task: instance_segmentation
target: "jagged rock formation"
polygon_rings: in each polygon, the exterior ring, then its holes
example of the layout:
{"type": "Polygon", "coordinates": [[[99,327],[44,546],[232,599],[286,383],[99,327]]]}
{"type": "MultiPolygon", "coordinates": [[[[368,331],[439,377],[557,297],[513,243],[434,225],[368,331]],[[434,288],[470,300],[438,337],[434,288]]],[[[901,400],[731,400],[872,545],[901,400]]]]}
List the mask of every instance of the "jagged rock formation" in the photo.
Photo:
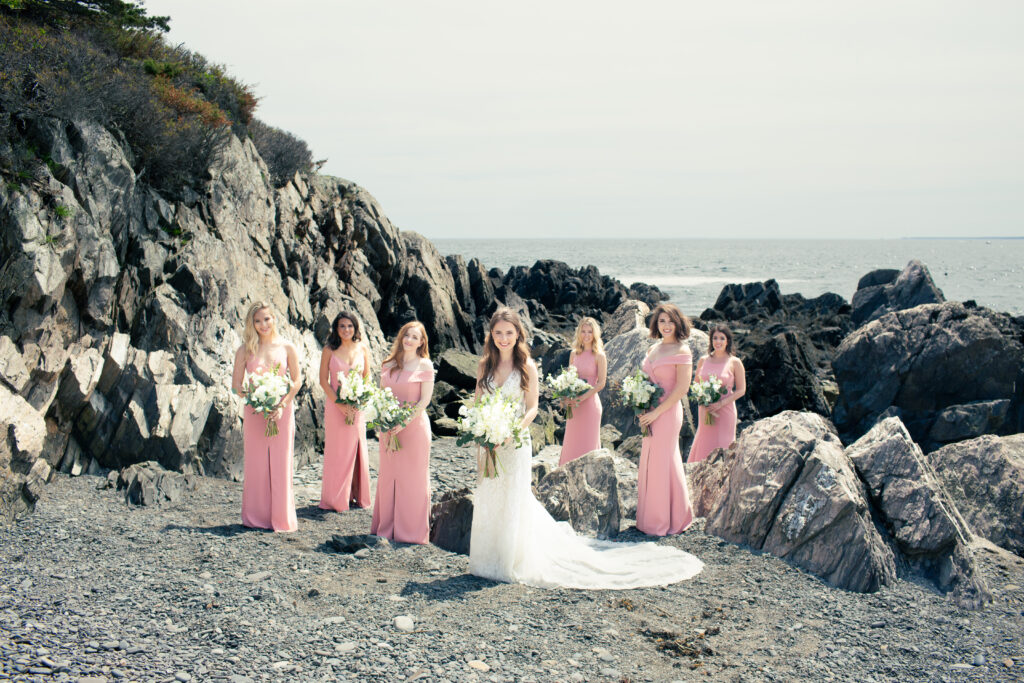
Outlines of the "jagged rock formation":
{"type": "Polygon", "coordinates": [[[946,302],[942,292],[935,284],[926,266],[919,261],[913,260],[901,271],[889,269],[876,270],[863,276],[859,282],[851,303],[853,310],[851,316],[855,324],[860,325],[876,319],[887,313],[912,308],[922,304],[939,303],[946,302]]]}
{"type": "Polygon", "coordinates": [[[882,316],[849,335],[838,348],[833,365],[841,394],[833,417],[840,432],[857,438],[883,416],[899,415],[914,439],[929,451],[944,441],[974,437],[989,431],[1019,432],[1023,426],[1017,423],[1024,370],[1024,352],[1020,324],[1006,315],[954,302],[928,304],[882,316]]]}

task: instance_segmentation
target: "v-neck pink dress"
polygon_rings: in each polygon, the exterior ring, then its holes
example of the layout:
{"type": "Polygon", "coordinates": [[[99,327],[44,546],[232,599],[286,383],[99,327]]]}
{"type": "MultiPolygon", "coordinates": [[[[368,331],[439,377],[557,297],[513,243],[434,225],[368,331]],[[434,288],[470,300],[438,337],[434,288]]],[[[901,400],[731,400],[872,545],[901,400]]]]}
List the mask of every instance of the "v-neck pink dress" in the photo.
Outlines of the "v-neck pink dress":
{"type": "MultiPolygon", "coordinates": [[[[279,433],[271,437],[264,436],[268,421],[246,404],[243,415],[244,463],[243,467],[242,522],[247,527],[271,529],[275,531],[296,531],[298,527],[292,486],[293,464],[293,445],[295,432],[293,403],[289,402],[277,424],[279,433]]],[[[281,375],[287,373],[287,351],[282,347],[274,352],[272,365],[267,366],[253,357],[246,361],[246,370],[250,373],[268,372],[276,364],[281,375]]]]}
{"type": "MultiPolygon", "coordinates": [[[[369,507],[371,503],[365,420],[362,412],[358,411],[353,419],[353,424],[347,424],[339,405],[334,401],[336,395],[325,397],[325,439],[320,508],[346,512],[351,506],[363,508],[369,507]]],[[[329,382],[332,390],[337,391],[338,383],[337,374],[349,372],[353,367],[337,358],[332,352],[329,362],[329,382]]],[[[360,361],[355,367],[363,368],[360,361]]]]}
{"type": "MultiPolygon", "coordinates": [[[[637,529],[647,534],[658,536],[680,533],[692,524],[693,517],[679,444],[679,437],[683,419],[682,403],[678,402],[663,413],[650,425],[651,435],[643,438],[638,477],[637,529]]],[[[664,390],[661,402],[672,392],[676,384],[676,365],[692,365],[692,354],[684,344],[682,352],[653,360],[646,358],[642,370],[664,390]]]]}
{"type": "MultiPolygon", "coordinates": [[[[731,402],[718,411],[713,424],[707,424],[707,409],[703,406],[698,407],[698,428],[686,462],[699,462],[707,458],[711,451],[720,448],[727,448],[736,440],[737,410],[735,402],[731,402]]],[[[725,390],[730,393],[734,390],[735,380],[733,373],[728,368],[732,355],[723,359],[705,358],[697,377],[703,381],[714,375],[720,379],[725,390]]]]}
{"type": "MultiPolygon", "coordinates": [[[[389,450],[386,436],[380,433],[380,459],[371,528],[371,533],[404,543],[426,544],[429,540],[430,491],[429,478],[429,460],[431,441],[429,420],[425,412],[421,412],[397,433],[401,448],[397,451],[389,450]]],[[[390,387],[396,398],[401,402],[418,403],[421,399],[422,382],[432,379],[433,371],[402,370],[394,374],[386,368],[381,375],[380,387],[390,387]]]]}
{"type": "MultiPolygon", "coordinates": [[[[600,431],[602,412],[602,405],[599,397],[596,393],[576,406],[573,411],[573,417],[567,420],[559,462],[561,466],[585,454],[600,448],[600,431]]],[[[585,351],[574,356],[573,364],[577,369],[578,376],[593,387],[597,381],[598,369],[597,360],[593,351],[585,351]]]]}

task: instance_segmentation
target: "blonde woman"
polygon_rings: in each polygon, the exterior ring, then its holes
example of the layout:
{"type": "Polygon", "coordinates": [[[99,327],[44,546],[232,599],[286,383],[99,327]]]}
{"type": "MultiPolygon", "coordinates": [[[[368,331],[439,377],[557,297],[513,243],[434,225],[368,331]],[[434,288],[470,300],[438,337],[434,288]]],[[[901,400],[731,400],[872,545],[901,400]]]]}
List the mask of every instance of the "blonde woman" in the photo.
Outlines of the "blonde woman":
{"type": "Polygon", "coordinates": [[[572,418],[567,420],[559,463],[559,467],[585,454],[600,448],[600,433],[602,406],[598,393],[605,387],[607,372],[607,357],[604,352],[600,326],[594,318],[584,317],[577,327],[573,341],[569,363],[577,369],[578,376],[590,385],[591,389],[578,398],[564,403],[572,408],[572,418]]]}
{"type": "Polygon", "coordinates": [[[298,356],[295,346],[278,336],[273,310],[268,303],[260,301],[253,304],[247,312],[242,345],[236,350],[232,380],[232,390],[242,396],[245,372],[256,374],[270,372],[289,375],[293,386],[270,417],[278,424],[278,435],[266,437],[266,420],[247,405],[243,417],[244,451],[244,474],[242,504],[242,521],[245,526],[283,531],[297,531],[297,523],[292,485],[294,426],[294,399],[301,385],[298,356]]]}
{"type": "Polygon", "coordinates": [[[428,338],[424,325],[418,321],[411,321],[402,326],[382,366],[380,386],[389,387],[400,402],[414,404],[413,414],[403,427],[395,429],[401,451],[393,451],[387,446],[393,441],[384,434],[378,434],[380,445],[379,472],[370,533],[405,543],[426,544],[429,540],[430,492],[429,479],[429,459],[431,443],[430,425],[425,410],[431,399],[434,382],[434,371],[429,356],[428,338]]]}

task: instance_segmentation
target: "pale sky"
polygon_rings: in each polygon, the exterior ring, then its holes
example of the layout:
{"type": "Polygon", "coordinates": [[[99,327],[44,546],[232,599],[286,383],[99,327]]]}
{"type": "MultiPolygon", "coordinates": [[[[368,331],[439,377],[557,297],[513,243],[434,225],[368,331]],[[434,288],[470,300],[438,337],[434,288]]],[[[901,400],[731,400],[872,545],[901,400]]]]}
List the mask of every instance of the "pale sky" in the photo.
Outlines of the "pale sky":
{"type": "Polygon", "coordinates": [[[306,139],[317,159],[328,158],[323,172],[352,179],[375,195],[395,225],[435,238],[490,237],[787,237],[1024,236],[1024,4],[1018,0],[821,2],[776,0],[607,2],[603,0],[536,1],[322,0],[147,0],[149,13],[171,15],[169,40],[199,52],[257,90],[260,119],[306,139]]]}

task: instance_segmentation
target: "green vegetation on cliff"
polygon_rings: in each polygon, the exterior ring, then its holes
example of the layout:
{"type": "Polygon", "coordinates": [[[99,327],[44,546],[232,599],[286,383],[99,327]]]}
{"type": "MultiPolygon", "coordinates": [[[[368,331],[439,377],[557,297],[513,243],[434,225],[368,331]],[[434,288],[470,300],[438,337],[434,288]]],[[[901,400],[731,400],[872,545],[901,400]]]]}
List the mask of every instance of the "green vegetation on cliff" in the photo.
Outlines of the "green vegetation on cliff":
{"type": "Polygon", "coordinates": [[[278,186],[298,171],[310,170],[312,158],[307,144],[293,135],[257,121],[253,115],[258,100],[250,87],[229,76],[223,68],[180,46],[169,45],[161,34],[168,29],[168,17],[152,17],[138,4],[113,0],[0,0],[0,172],[9,186],[28,182],[47,160],[38,158],[31,143],[32,120],[42,116],[66,120],[94,120],[123,137],[133,152],[135,169],[152,186],[171,194],[201,181],[214,155],[231,131],[240,137],[251,136],[278,186]]]}

